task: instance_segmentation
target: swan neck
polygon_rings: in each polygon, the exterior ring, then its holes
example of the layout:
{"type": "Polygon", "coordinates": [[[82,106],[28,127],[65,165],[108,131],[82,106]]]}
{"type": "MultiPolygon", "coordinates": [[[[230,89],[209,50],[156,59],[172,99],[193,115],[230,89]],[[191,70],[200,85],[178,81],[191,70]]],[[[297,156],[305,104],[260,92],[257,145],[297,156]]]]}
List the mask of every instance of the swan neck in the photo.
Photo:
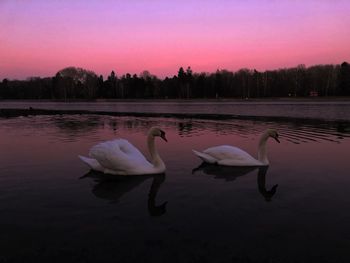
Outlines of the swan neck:
{"type": "Polygon", "coordinates": [[[151,160],[152,164],[156,167],[165,167],[164,163],[160,157],[156,148],[155,143],[155,137],[151,134],[149,134],[147,138],[147,143],[149,152],[151,156],[151,160]]]}
{"type": "Polygon", "coordinates": [[[260,140],[258,146],[258,159],[262,164],[267,165],[269,164],[269,159],[268,161],[267,155],[266,144],[269,137],[270,136],[266,133],[264,133],[260,138],[260,140]]]}

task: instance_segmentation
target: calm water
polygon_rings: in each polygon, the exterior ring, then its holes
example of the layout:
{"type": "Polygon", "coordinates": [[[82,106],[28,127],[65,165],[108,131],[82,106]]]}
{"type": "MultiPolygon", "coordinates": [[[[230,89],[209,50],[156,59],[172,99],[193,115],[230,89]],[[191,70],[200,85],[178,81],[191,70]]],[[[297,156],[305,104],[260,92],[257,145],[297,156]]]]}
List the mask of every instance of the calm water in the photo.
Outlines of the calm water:
{"type": "Polygon", "coordinates": [[[0,108],[27,108],[31,107],[39,109],[64,110],[85,110],[96,111],[119,112],[165,113],[206,114],[220,114],[244,116],[290,117],[297,118],[307,118],[327,120],[343,120],[350,121],[350,103],[349,99],[339,100],[322,100],[302,99],[296,100],[280,99],[274,100],[225,100],[219,101],[215,100],[207,101],[200,101],[196,100],[192,101],[129,101],[131,102],[117,101],[85,102],[57,102],[45,101],[41,102],[35,101],[0,101],[0,108]]]}
{"type": "Polygon", "coordinates": [[[0,262],[350,262],[350,176],[349,172],[350,126],[349,122],[314,122],[307,124],[293,121],[279,122],[263,122],[244,120],[215,121],[211,120],[117,117],[90,115],[64,115],[60,116],[40,116],[0,119],[0,262]],[[126,138],[146,153],[145,136],[149,127],[160,125],[167,132],[168,142],[156,141],[159,151],[168,168],[165,175],[132,177],[113,179],[92,173],[76,156],[88,152],[89,148],[98,142],[119,137],[126,138]],[[259,136],[268,126],[280,131],[280,145],[273,140],[268,142],[268,153],[271,164],[268,169],[255,170],[212,167],[197,167],[202,163],[191,153],[191,149],[203,149],[209,146],[223,144],[234,144],[255,155],[259,136]]]}

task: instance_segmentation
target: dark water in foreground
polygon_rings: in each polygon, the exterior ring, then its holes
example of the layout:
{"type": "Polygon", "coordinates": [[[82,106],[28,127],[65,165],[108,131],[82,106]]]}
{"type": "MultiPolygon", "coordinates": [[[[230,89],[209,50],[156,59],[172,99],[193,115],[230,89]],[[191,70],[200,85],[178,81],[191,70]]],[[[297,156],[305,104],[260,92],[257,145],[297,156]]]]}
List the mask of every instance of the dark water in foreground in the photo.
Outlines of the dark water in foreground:
{"type": "Polygon", "coordinates": [[[0,119],[0,262],[350,262],[350,176],[349,171],[350,123],[322,122],[303,124],[292,120],[284,122],[264,122],[244,120],[220,121],[181,119],[116,117],[89,115],[65,115],[61,116],[41,116],[0,119]],[[115,180],[91,173],[76,155],[88,153],[89,148],[98,142],[118,137],[126,138],[145,153],[145,135],[150,126],[159,125],[167,132],[168,142],[158,141],[157,146],[168,168],[165,175],[133,177],[115,180]],[[192,172],[202,163],[192,154],[191,149],[203,149],[209,146],[224,144],[234,144],[255,155],[258,136],[268,127],[279,129],[281,142],[269,141],[268,148],[271,164],[268,170],[222,169],[218,167],[209,167],[192,172]]]}

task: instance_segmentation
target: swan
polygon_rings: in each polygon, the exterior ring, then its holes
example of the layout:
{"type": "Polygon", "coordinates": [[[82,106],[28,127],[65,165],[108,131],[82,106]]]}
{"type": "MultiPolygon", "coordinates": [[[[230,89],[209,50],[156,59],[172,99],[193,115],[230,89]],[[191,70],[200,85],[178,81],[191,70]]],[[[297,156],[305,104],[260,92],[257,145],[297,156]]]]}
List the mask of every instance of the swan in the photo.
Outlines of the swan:
{"type": "Polygon", "coordinates": [[[151,157],[151,162],[149,162],[139,150],[125,139],[118,139],[100,143],[92,147],[89,154],[91,158],[80,156],[79,157],[82,161],[88,165],[91,169],[108,174],[117,175],[136,175],[157,174],[164,173],[166,169],[165,165],[158,153],[155,146],[155,137],[160,137],[167,142],[164,131],[157,127],[153,127],[148,131],[147,140],[147,144],[151,157]]]}
{"type": "Polygon", "coordinates": [[[268,129],[261,135],[258,147],[258,159],[253,158],[251,155],[237,147],[226,145],[211,147],[201,152],[193,150],[194,154],[201,158],[204,162],[208,163],[221,165],[228,166],[265,166],[269,165],[266,149],[266,142],[270,137],[275,139],[279,144],[278,134],[276,130],[272,129],[268,129]]]}

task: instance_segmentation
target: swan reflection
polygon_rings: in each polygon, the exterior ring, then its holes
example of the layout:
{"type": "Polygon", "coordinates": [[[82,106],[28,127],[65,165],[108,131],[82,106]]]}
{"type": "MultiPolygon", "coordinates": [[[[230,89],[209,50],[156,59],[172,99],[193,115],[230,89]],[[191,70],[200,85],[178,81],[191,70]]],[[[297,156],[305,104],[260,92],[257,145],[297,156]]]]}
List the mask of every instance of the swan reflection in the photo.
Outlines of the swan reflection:
{"type": "Polygon", "coordinates": [[[214,175],[215,180],[216,179],[222,179],[226,181],[232,181],[239,177],[249,173],[258,168],[253,166],[241,167],[225,166],[214,164],[209,164],[204,162],[192,170],[192,174],[196,173],[197,171],[201,171],[206,174],[210,175],[214,175]]]}
{"type": "Polygon", "coordinates": [[[278,184],[276,184],[269,190],[266,189],[266,177],[268,166],[254,167],[243,167],[223,166],[215,164],[209,164],[204,162],[192,170],[192,175],[201,170],[204,174],[213,175],[215,179],[221,179],[227,181],[233,181],[237,178],[245,175],[255,170],[258,170],[257,179],[258,190],[260,194],[264,197],[266,201],[271,201],[271,199],[275,194],[277,190],[278,184]]]}
{"type": "Polygon", "coordinates": [[[113,176],[90,170],[88,173],[81,177],[81,179],[86,178],[90,178],[94,179],[95,185],[93,185],[92,192],[96,197],[108,200],[114,203],[118,203],[119,201],[124,195],[151,178],[153,179],[148,195],[147,202],[148,211],[151,216],[161,216],[166,213],[166,207],[168,202],[166,201],[160,205],[156,205],[156,197],[159,190],[166,177],[164,173],[162,174],[149,175],[137,176],[121,176],[113,175],[113,176]]]}
{"type": "Polygon", "coordinates": [[[262,196],[264,196],[266,201],[271,201],[271,199],[275,194],[277,190],[278,184],[276,184],[273,186],[272,186],[270,190],[267,190],[266,187],[266,175],[268,168],[268,166],[263,166],[265,167],[259,167],[257,179],[258,187],[258,189],[262,196]]]}

